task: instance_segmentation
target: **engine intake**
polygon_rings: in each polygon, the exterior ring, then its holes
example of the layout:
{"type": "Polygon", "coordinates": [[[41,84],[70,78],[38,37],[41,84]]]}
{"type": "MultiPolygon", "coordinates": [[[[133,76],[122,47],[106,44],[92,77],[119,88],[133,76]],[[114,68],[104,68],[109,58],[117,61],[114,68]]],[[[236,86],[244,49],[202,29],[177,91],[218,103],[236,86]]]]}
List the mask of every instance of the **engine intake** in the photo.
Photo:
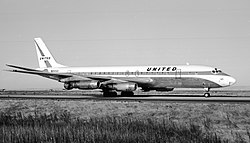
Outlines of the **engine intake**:
{"type": "Polygon", "coordinates": [[[128,92],[135,91],[137,89],[138,85],[134,83],[131,83],[127,82],[125,83],[120,83],[107,85],[108,88],[113,90],[120,91],[124,91],[128,92]]]}
{"type": "Polygon", "coordinates": [[[100,83],[101,82],[97,81],[91,80],[93,81],[84,81],[70,82],[64,83],[64,88],[68,90],[70,90],[74,88],[83,89],[96,89],[100,87],[100,83]]]}

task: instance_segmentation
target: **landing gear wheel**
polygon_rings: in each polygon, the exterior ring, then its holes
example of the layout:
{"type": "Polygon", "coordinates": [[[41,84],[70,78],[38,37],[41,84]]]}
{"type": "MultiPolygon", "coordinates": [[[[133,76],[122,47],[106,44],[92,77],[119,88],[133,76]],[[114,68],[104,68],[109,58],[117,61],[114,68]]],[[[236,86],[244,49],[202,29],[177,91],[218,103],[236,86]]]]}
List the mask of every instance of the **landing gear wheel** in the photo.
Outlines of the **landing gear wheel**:
{"type": "Polygon", "coordinates": [[[204,93],[205,98],[206,98],[210,97],[210,93],[204,93]]]}
{"type": "Polygon", "coordinates": [[[210,88],[209,87],[207,88],[203,88],[205,89],[205,93],[204,94],[205,98],[211,97],[210,96],[210,92],[209,94],[210,88]]]}
{"type": "Polygon", "coordinates": [[[133,92],[123,91],[121,92],[121,96],[133,96],[135,94],[133,92]]]}

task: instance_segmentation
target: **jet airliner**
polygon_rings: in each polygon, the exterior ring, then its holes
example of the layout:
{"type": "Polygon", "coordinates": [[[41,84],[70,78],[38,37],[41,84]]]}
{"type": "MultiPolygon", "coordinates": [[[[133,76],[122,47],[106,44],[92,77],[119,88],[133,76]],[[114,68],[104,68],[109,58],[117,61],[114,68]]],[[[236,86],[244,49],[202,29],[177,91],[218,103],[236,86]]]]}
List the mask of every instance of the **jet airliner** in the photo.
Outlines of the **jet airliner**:
{"type": "Polygon", "coordinates": [[[162,91],[171,91],[175,88],[201,88],[205,89],[204,97],[209,97],[210,93],[209,92],[211,88],[216,88],[225,87],[233,85],[236,81],[233,77],[221,71],[220,69],[206,66],[184,65],[174,65],[152,66],[123,66],[101,67],[70,67],[59,64],[53,57],[44,43],[41,38],[35,38],[34,40],[39,64],[39,68],[30,68],[8,64],[5,65],[16,69],[8,71],[14,72],[30,74],[37,75],[47,78],[59,81],[59,82],[63,83],[66,90],[70,90],[75,88],[84,90],[93,89],[101,89],[103,93],[103,96],[117,96],[117,92],[121,92],[121,95],[125,96],[129,96],[134,95],[135,90],[139,89],[146,92],[151,90],[162,91]]]}

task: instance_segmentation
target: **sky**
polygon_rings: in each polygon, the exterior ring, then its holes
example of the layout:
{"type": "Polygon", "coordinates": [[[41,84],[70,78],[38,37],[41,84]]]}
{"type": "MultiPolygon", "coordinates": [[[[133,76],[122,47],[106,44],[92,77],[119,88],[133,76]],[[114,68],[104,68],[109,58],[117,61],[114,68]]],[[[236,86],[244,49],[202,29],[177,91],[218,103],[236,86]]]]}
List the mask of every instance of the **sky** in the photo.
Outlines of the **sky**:
{"type": "Polygon", "coordinates": [[[57,62],[69,66],[109,66],[130,65],[134,66],[141,65],[182,65],[188,63],[191,65],[205,65],[219,68],[237,79],[235,86],[250,86],[250,63],[249,65],[250,57],[250,0],[137,0],[74,0],[70,1],[62,0],[0,0],[0,89],[32,89],[63,88],[63,84],[39,76],[5,72],[4,69],[10,69],[5,64],[14,64],[29,67],[37,68],[38,66],[34,42],[33,38],[41,37],[49,48],[57,62]]]}

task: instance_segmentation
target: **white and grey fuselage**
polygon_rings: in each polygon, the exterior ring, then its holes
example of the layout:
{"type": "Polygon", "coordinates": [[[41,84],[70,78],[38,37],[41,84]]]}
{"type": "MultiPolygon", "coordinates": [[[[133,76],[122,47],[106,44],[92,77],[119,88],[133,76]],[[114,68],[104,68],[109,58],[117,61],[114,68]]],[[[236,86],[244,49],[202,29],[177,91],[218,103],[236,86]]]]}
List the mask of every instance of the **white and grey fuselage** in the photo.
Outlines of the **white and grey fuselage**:
{"type": "MultiPolygon", "coordinates": [[[[72,67],[68,68],[66,67],[59,68],[55,68],[37,69],[40,70],[47,70],[48,72],[55,73],[72,74],[76,76],[80,76],[89,77],[87,76],[96,77],[102,78],[101,77],[124,81],[131,82],[135,82],[143,89],[159,89],[182,88],[217,88],[229,86],[235,83],[236,80],[229,75],[216,68],[205,66],[183,65],[181,66],[131,66],[129,67],[125,66],[115,67],[117,66],[109,67],[72,67]]],[[[67,82],[67,80],[60,80],[63,82],[67,82]]]]}

